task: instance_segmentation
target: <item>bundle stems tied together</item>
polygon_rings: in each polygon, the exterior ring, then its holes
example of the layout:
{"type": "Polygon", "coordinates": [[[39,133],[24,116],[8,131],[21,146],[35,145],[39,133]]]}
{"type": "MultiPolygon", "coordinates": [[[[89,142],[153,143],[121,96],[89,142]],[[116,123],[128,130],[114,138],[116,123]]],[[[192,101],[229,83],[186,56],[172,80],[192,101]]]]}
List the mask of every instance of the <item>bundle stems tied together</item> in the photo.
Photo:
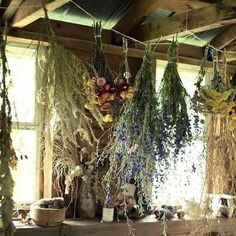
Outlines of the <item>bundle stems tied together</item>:
{"type": "Polygon", "coordinates": [[[123,52],[121,62],[119,66],[118,76],[117,79],[116,84],[118,85],[126,83],[127,85],[130,81],[131,75],[129,66],[128,61],[128,44],[127,39],[123,38],[122,37],[123,45],[123,52]]]}
{"type": "Polygon", "coordinates": [[[101,22],[94,22],[93,29],[94,27],[94,37],[95,43],[91,57],[90,62],[90,64],[92,67],[91,75],[94,76],[96,73],[96,76],[100,77],[104,77],[109,84],[113,84],[114,83],[112,74],[107,62],[106,58],[103,52],[102,45],[102,37],[101,39],[102,33],[102,27],[101,22]]]}
{"type": "MultiPolygon", "coordinates": [[[[45,21],[44,30],[46,31],[50,45],[49,47],[43,46],[39,43],[37,50],[37,56],[36,60],[37,66],[37,74],[39,78],[40,84],[38,95],[38,102],[42,104],[43,121],[42,144],[42,154],[52,160],[53,164],[52,168],[56,176],[56,183],[59,190],[64,191],[60,181],[63,177],[72,173],[76,167],[82,165],[81,161],[78,154],[79,149],[82,150],[82,142],[92,147],[96,139],[93,127],[93,120],[97,121],[98,125],[102,128],[102,115],[96,105],[92,101],[93,90],[87,85],[90,75],[87,66],[73,53],[59,44],[52,28],[50,22],[45,5],[45,1],[42,1],[45,17],[45,21]],[[89,104],[89,111],[84,106],[85,104],[89,104]]],[[[86,169],[87,165],[82,166],[86,169]]]]}
{"type": "Polygon", "coordinates": [[[109,169],[103,180],[103,184],[108,193],[110,189],[115,187],[110,185],[117,179],[117,187],[121,187],[131,181],[131,180],[135,182],[137,189],[139,212],[143,213],[145,209],[144,206],[146,206],[150,203],[152,190],[152,184],[154,176],[156,172],[156,162],[157,146],[159,135],[158,129],[159,125],[159,120],[158,103],[155,85],[155,79],[152,72],[151,63],[153,51],[152,47],[148,45],[145,50],[145,54],[141,68],[136,77],[134,87],[134,93],[133,98],[126,103],[122,114],[119,120],[115,125],[113,130],[111,139],[101,155],[100,160],[101,162],[109,159],[109,169]]]}
{"type": "Polygon", "coordinates": [[[159,93],[159,97],[160,113],[162,121],[160,124],[160,143],[159,145],[160,157],[168,158],[170,154],[177,156],[183,152],[185,146],[191,142],[192,138],[190,116],[189,118],[188,110],[187,101],[190,101],[190,97],[184,87],[178,72],[177,64],[178,52],[178,44],[177,39],[173,39],[173,40],[168,50],[168,62],[166,67],[164,73],[160,86],[159,93]]]}
{"type": "MultiPolygon", "coordinates": [[[[235,104],[235,100],[236,90],[234,86],[231,87],[226,75],[226,65],[224,69],[224,75],[222,76],[219,69],[218,62],[218,54],[215,49],[213,52],[213,75],[210,81],[205,84],[207,85],[201,85],[201,83],[205,77],[206,73],[206,62],[203,61],[198,77],[198,82],[196,83],[197,89],[194,96],[194,99],[197,104],[197,108],[200,112],[204,113],[217,114],[227,115],[234,110],[235,104]]],[[[226,64],[226,60],[225,63],[226,64]]]]}

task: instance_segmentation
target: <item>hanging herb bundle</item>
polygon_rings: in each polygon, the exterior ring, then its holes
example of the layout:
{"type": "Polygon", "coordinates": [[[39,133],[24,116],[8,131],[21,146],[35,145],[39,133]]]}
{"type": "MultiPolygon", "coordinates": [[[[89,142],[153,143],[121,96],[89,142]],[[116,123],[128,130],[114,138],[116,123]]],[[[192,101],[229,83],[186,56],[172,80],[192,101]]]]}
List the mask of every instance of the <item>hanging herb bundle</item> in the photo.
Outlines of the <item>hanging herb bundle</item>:
{"type": "Polygon", "coordinates": [[[6,40],[1,36],[0,40],[1,60],[1,65],[0,63],[1,70],[0,93],[0,218],[2,222],[3,236],[11,236],[14,230],[14,226],[12,222],[13,206],[13,201],[12,197],[13,193],[14,182],[12,178],[10,168],[14,168],[16,165],[16,160],[17,160],[14,149],[13,149],[11,137],[10,137],[12,125],[11,118],[11,108],[10,103],[8,98],[7,83],[7,75],[9,71],[7,68],[7,61],[5,53],[6,40]]]}
{"type": "Polygon", "coordinates": [[[112,104],[111,111],[113,116],[117,118],[119,117],[121,113],[121,109],[124,103],[125,102],[133,97],[133,88],[131,85],[131,75],[128,62],[128,44],[127,40],[123,37],[123,52],[119,68],[118,74],[115,80],[116,95],[113,103],[112,104]]]}
{"type": "Polygon", "coordinates": [[[218,54],[216,50],[214,50],[213,67],[213,76],[209,83],[205,86],[201,86],[202,79],[205,75],[205,71],[200,69],[199,80],[197,84],[197,90],[195,94],[195,99],[199,102],[200,106],[199,105],[199,110],[204,113],[219,114],[227,114],[231,111],[234,106],[235,108],[235,98],[236,92],[235,88],[232,88],[225,83],[224,79],[221,75],[219,71],[218,64],[218,54]]]}
{"type": "Polygon", "coordinates": [[[118,98],[122,99],[122,103],[123,102],[128,99],[131,99],[133,96],[133,87],[132,89],[130,78],[131,80],[131,75],[128,62],[128,54],[127,56],[128,50],[128,43],[126,39],[124,37],[123,39],[123,53],[120,65],[119,66],[118,76],[117,77],[115,82],[116,84],[118,96],[118,98]]]}
{"type": "MultiPolygon", "coordinates": [[[[101,111],[106,114],[103,119],[104,122],[113,122],[114,119],[119,116],[121,107],[125,101],[133,97],[133,89],[130,84],[129,80],[131,76],[129,68],[127,56],[128,50],[127,40],[123,38],[123,53],[121,62],[119,66],[119,70],[118,75],[113,82],[112,76],[105,57],[102,51],[101,32],[101,23],[95,23],[94,27],[95,37],[95,45],[91,60],[91,65],[90,70],[91,78],[88,82],[89,86],[93,88],[95,92],[93,100],[93,103],[98,105],[101,111]]],[[[89,104],[84,104],[87,109],[89,108],[89,104]]]]}
{"type": "Polygon", "coordinates": [[[190,116],[189,118],[187,102],[190,98],[186,90],[183,85],[177,69],[178,47],[178,42],[174,38],[168,50],[168,63],[165,69],[162,81],[161,82],[159,92],[159,101],[160,113],[162,121],[160,124],[160,132],[159,155],[163,158],[167,158],[170,153],[174,150],[173,153],[176,157],[184,147],[191,142],[192,138],[190,116]]]}
{"type": "Polygon", "coordinates": [[[112,74],[107,62],[106,58],[103,52],[102,45],[102,38],[101,40],[102,34],[102,30],[101,21],[99,22],[95,22],[93,26],[94,30],[94,34],[95,42],[94,48],[91,56],[90,63],[90,64],[95,71],[91,71],[91,75],[96,77],[97,76],[105,79],[105,81],[109,84],[113,85],[114,83],[112,74]]]}
{"type": "Polygon", "coordinates": [[[77,138],[87,141],[91,146],[96,138],[93,131],[92,124],[93,117],[101,127],[102,116],[98,108],[92,102],[92,98],[93,90],[86,84],[90,77],[86,66],[80,59],[71,52],[58,44],[50,23],[44,3],[45,16],[45,29],[48,35],[48,40],[51,47],[38,47],[37,64],[38,68],[38,72],[41,72],[41,87],[38,95],[38,99],[44,106],[44,130],[43,137],[46,155],[53,157],[53,169],[57,177],[58,183],[58,187],[61,178],[75,170],[75,166],[82,164],[77,155],[78,142],[77,138]],[[89,114],[84,106],[86,103],[90,104],[89,114]]]}
{"type": "Polygon", "coordinates": [[[149,44],[146,48],[142,66],[136,77],[134,87],[134,97],[126,103],[122,114],[119,120],[113,130],[111,139],[101,155],[100,161],[109,160],[109,169],[103,180],[104,186],[108,193],[111,187],[115,188],[110,184],[114,182],[114,178],[116,178],[118,187],[120,187],[134,180],[138,190],[138,199],[139,211],[143,213],[143,205],[147,205],[150,201],[151,197],[153,177],[156,171],[156,161],[157,147],[159,132],[158,128],[160,120],[159,121],[158,103],[155,85],[155,79],[153,75],[151,66],[152,54],[152,49],[149,44]]]}
{"type": "MultiPolygon", "coordinates": [[[[115,99],[116,93],[116,88],[114,87],[114,83],[113,76],[109,67],[105,56],[102,49],[102,42],[101,38],[102,30],[101,22],[95,22],[93,26],[94,30],[95,45],[93,49],[89,65],[90,77],[88,81],[88,85],[96,91],[93,98],[93,104],[97,104],[102,112],[106,114],[103,119],[104,122],[113,122],[113,117],[111,113],[111,106],[115,99]]],[[[86,104],[85,107],[88,108],[89,104],[86,104]]]]}

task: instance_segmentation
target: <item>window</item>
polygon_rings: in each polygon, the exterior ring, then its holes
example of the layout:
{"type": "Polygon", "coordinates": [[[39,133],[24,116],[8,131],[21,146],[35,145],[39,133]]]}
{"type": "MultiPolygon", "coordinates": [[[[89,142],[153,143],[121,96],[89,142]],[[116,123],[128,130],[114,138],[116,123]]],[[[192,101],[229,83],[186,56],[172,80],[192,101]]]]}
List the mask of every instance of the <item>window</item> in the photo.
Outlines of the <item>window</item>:
{"type": "MultiPolygon", "coordinates": [[[[157,189],[153,189],[153,204],[156,205],[168,204],[173,205],[178,205],[190,200],[200,201],[201,195],[202,195],[204,167],[205,163],[204,158],[200,158],[201,154],[203,150],[203,143],[200,139],[195,141],[194,141],[193,145],[185,149],[185,153],[186,157],[183,161],[179,159],[176,164],[170,167],[168,176],[168,180],[157,189]]],[[[194,84],[198,73],[199,68],[192,68],[190,69],[183,66],[179,65],[178,69],[182,81],[184,86],[188,92],[191,97],[194,95],[195,88],[194,84]]],[[[157,89],[159,88],[161,80],[163,76],[166,63],[161,63],[157,62],[156,74],[157,84],[157,89]]]]}
{"type": "Polygon", "coordinates": [[[24,203],[31,203],[35,201],[37,197],[38,176],[38,172],[37,170],[39,165],[37,156],[38,144],[37,146],[38,126],[38,113],[36,108],[35,95],[36,87],[35,64],[35,50],[17,47],[9,46],[6,48],[7,52],[7,56],[10,73],[9,98],[12,110],[12,133],[11,135],[13,143],[18,159],[17,169],[12,171],[13,178],[15,182],[13,197],[14,200],[17,205],[24,203]]]}

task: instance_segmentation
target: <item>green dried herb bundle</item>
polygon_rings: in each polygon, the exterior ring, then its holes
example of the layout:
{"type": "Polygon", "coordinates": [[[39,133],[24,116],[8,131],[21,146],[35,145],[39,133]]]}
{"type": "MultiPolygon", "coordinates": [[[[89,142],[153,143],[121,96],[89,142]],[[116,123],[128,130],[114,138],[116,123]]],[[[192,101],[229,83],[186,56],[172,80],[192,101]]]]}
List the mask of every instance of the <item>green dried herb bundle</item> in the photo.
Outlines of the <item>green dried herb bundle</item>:
{"type": "Polygon", "coordinates": [[[12,127],[11,116],[11,108],[10,103],[8,98],[7,83],[7,76],[9,72],[7,65],[7,61],[5,53],[6,39],[5,40],[2,35],[0,38],[1,62],[0,67],[1,71],[0,92],[0,217],[2,221],[3,236],[11,236],[14,230],[14,226],[12,222],[13,206],[13,201],[12,197],[13,193],[14,182],[11,175],[10,167],[14,168],[16,164],[16,157],[15,152],[12,145],[12,141],[10,136],[12,127]]]}
{"type": "Polygon", "coordinates": [[[128,61],[128,44],[127,39],[123,38],[122,37],[123,43],[123,52],[121,60],[119,67],[118,75],[116,81],[116,83],[117,85],[128,84],[130,83],[131,75],[129,66],[128,61]]]}
{"type": "Polygon", "coordinates": [[[90,76],[86,66],[78,57],[68,50],[58,44],[50,23],[45,6],[44,5],[45,17],[45,27],[50,45],[50,47],[38,47],[37,63],[38,71],[41,71],[41,79],[42,81],[38,97],[39,101],[44,104],[44,130],[43,137],[45,152],[53,157],[54,172],[55,172],[59,182],[60,178],[70,173],[80,161],[77,155],[77,149],[79,145],[77,138],[81,139],[92,145],[96,138],[93,131],[92,124],[92,119],[96,120],[101,127],[102,121],[102,116],[98,108],[92,102],[92,91],[87,82],[90,76]],[[88,103],[91,104],[89,112],[83,106],[88,103]]]}
{"type": "Polygon", "coordinates": [[[106,82],[111,85],[115,84],[114,83],[112,74],[107,62],[107,61],[102,49],[102,37],[101,39],[102,33],[102,29],[101,22],[94,22],[93,29],[94,27],[94,34],[95,44],[92,53],[90,61],[91,71],[91,77],[96,76],[94,77],[98,77],[105,78],[106,82]]]}
{"type": "Polygon", "coordinates": [[[189,144],[192,138],[190,118],[188,112],[187,100],[190,100],[190,97],[187,92],[183,85],[177,69],[178,49],[178,42],[174,38],[168,50],[168,63],[165,69],[162,81],[160,86],[159,93],[159,104],[162,121],[160,125],[160,142],[159,146],[160,156],[167,158],[169,154],[173,152],[174,157],[182,152],[179,152],[188,144],[189,144]]]}
{"type": "Polygon", "coordinates": [[[131,81],[131,75],[129,67],[128,58],[128,44],[127,40],[123,37],[123,52],[120,64],[119,63],[119,68],[117,76],[115,80],[115,84],[116,94],[111,110],[112,115],[117,119],[118,119],[122,111],[123,104],[129,99],[133,98],[133,89],[130,79],[131,81]]]}
{"type": "Polygon", "coordinates": [[[155,79],[152,72],[151,63],[153,50],[149,44],[146,48],[142,66],[136,77],[134,87],[134,97],[126,103],[122,114],[119,120],[115,125],[113,130],[111,139],[101,155],[100,162],[107,160],[109,161],[109,169],[104,178],[103,183],[108,194],[111,188],[115,187],[110,185],[117,179],[118,188],[134,180],[138,190],[138,202],[140,214],[145,210],[142,206],[150,204],[153,178],[156,173],[157,148],[159,137],[159,118],[158,103],[155,85],[155,79]]]}

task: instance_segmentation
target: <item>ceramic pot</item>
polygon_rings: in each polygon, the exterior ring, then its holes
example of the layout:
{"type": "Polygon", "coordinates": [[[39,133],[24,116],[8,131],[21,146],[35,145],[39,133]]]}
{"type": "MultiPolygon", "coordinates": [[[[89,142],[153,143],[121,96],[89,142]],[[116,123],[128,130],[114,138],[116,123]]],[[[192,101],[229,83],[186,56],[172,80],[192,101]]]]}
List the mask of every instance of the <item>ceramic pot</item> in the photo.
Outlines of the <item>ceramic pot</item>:
{"type": "Polygon", "coordinates": [[[114,208],[104,208],[106,207],[103,208],[102,221],[107,222],[112,222],[114,217],[114,208]]]}

